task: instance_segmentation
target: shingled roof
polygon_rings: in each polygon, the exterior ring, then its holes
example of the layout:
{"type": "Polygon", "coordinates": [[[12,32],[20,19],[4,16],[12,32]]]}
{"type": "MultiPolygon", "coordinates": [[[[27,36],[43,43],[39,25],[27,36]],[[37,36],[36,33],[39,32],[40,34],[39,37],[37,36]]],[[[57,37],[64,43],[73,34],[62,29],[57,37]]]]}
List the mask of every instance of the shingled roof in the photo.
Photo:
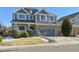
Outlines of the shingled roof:
{"type": "Polygon", "coordinates": [[[30,13],[30,10],[32,10],[32,14],[37,13],[35,12],[40,11],[38,9],[30,7],[23,8],[26,10],[26,11],[30,13]]]}
{"type": "MultiPolygon", "coordinates": [[[[17,10],[16,13],[24,13],[28,14],[28,13],[33,15],[33,14],[37,13],[38,14],[53,14],[51,13],[50,13],[44,10],[45,9],[39,10],[36,8],[28,7],[24,7],[24,8],[17,10]],[[32,13],[30,13],[30,10],[32,10],[32,13]]],[[[54,13],[53,15],[55,15],[54,13]]]]}
{"type": "Polygon", "coordinates": [[[20,9],[15,12],[17,13],[27,13],[22,9],[20,9]]]}
{"type": "Polygon", "coordinates": [[[79,14],[79,12],[78,12],[71,14],[60,18],[58,21],[61,21],[66,17],[70,19],[74,17],[79,14]]]}

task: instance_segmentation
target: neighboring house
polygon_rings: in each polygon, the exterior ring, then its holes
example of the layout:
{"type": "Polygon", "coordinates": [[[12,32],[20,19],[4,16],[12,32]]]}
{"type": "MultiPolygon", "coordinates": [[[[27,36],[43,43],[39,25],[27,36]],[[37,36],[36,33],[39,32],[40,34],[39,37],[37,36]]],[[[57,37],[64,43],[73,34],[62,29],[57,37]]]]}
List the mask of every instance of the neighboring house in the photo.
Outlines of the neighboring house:
{"type": "Polygon", "coordinates": [[[13,13],[12,24],[12,29],[15,30],[16,30],[20,32],[26,32],[31,29],[32,30],[40,31],[41,34],[45,36],[55,36],[57,32],[57,28],[58,28],[56,23],[57,19],[57,15],[50,13],[44,10],[45,9],[39,10],[35,8],[33,8],[27,7],[29,8],[24,8],[20,9],[13,13]]]}
{"type": "Polygon", "coordinates": [[[59,26],[58,25],[59,29],[59,35],[61,32],[60,31],[61,29],[60,28],[63,21],[64,17],[68,17],[72,24],[72,31],[71,35],[79,35],[79,12],[77,12],[72,14],[71,14],[63,17],[58,20],[57,23],[59,26]]]}

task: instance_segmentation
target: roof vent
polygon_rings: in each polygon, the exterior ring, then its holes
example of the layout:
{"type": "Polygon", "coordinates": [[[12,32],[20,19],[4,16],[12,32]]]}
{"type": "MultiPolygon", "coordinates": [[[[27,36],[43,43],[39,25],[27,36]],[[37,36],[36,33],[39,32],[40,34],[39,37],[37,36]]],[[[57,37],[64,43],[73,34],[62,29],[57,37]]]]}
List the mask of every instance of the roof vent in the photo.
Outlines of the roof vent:
{"type": "Polygon", "coordinates": [[[30,14],[32,14],[32,10],[30,10],[30,14]]]}

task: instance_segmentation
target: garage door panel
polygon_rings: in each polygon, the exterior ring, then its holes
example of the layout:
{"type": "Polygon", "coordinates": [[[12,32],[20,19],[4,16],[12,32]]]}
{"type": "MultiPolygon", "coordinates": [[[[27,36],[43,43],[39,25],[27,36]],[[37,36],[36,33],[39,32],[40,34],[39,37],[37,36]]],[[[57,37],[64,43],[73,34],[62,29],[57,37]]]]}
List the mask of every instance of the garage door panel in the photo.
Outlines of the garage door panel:
{"type": "Polygon", "coordinates": [[[43,34],[41,35],[48,36],[55,36],[55,29],[49,29],[51,28],[42,30],[39,31],[43,34]]]}

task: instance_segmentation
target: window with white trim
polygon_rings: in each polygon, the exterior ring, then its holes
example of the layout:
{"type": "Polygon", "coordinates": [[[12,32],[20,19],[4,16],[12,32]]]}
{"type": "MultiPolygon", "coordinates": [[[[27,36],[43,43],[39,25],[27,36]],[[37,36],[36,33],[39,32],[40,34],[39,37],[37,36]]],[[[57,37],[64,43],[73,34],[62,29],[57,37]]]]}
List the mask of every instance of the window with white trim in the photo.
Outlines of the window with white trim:
{"type": "Polygon", "coordinates": [[[55,22],[55,17],[51,16],[50,18],[52,22],[55,22]]]}
{"type": "Polygon", "coordinates": [[[51,16],[51,21],[54,21],[54,17],[51,16]]]}
{"type": "Polygon", "coordinates": [[[43,21],[47,21],[47,16],[45,15],[41,15],[41,20],[43,21]]]}
{"type": "Polygon", "coordinates": [[[28,19],[27,18],[27,15],[21,14],[17,14],[17,19],[24,20],[28,19]]]}

